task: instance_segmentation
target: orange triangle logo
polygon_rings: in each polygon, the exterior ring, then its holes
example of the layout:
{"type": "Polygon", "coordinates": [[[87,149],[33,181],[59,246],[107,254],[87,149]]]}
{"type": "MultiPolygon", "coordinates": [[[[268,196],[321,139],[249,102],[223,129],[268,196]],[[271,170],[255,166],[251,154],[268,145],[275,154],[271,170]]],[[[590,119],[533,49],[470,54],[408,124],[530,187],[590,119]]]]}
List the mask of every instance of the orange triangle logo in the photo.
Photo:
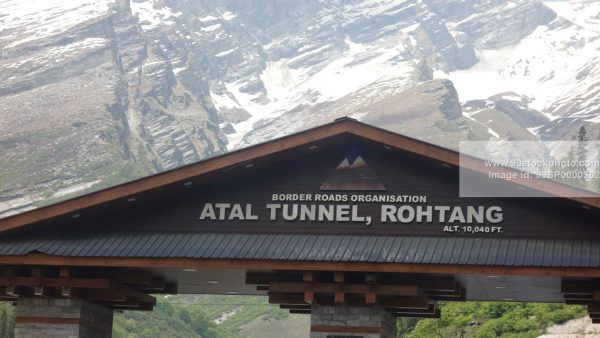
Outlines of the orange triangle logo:
{"type": "Polygon", "coordinates": [[[357,146],[352,146],[347,152],[345,156],[327,180],[321,185],[320,190],[325,191],[385,191],[386,189],[372,169],[367,164],[357,146]]]}

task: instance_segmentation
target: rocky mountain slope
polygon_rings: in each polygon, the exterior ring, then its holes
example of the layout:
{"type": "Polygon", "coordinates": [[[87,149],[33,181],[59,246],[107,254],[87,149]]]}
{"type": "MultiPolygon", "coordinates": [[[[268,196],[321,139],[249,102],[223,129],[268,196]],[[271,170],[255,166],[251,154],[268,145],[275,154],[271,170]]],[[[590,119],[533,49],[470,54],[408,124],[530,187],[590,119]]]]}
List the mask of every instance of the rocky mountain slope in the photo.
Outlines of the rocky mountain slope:
{"type": "Polygon", "coordinates": [[[526,140],[570,139],[580,125],[587,125],[593,138],[600,122],[600,52],[600,3],[593,0],[556,1],[516,0],[180,0],[44,0],[30,5],[14,0],[0,2],[0,206],[0,217],[86,192],[200,160],[208,157],[347,116],[452,148],[460,141],[499,138],[526,140]]]}

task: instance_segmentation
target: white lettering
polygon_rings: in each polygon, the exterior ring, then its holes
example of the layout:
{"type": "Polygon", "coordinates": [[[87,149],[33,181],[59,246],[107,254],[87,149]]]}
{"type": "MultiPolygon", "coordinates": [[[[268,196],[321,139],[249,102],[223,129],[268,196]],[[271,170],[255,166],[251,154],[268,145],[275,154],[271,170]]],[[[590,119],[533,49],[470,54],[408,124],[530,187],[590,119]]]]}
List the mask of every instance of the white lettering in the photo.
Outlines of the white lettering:
{"type": "Polygon", "coordinates": [[[336,205],[336,220],[342,222],[346,222],[350,220],[349,216],[350,210],[349,211],[350,207],[349,205],[336,205]]]}
{"type": "Polygon", "coordinates": [[[469,223],[473,223],[473,218],[478,223],[484,223],[484,207],[482,206],[478,206],[476,210],[474,206],[468,206],[467,209],[467,222],[469,223]]]}
{"type": "Polygon", "coordinates": [[[228,218],[230,220],[244,220],[244,217],[242,208],[240,204],[233,204],[231,211],[228,218]]]}
{"type": "Polygon", "coordinates": [[[458,221],[460,223],[465,223],[465,218],[462,209],[459,207],[454,207],[452,210],[451,215],[448,221],[450,223],[454,223],[458,221]]]}
{"type": "Polygon", "coordinates": [[[245,213],[245,219],[248,220],[257,220],[259,219],[258,215],[256,215],[252,214],[252,205],[250,204],[246,204],[245,213]]]}
{"type": "Polygon", "coordinates": [[[404,205],[400,207],[399,206],[397,214],[398,220],[402,223],[412,223],[415,217],[415,211],[413,207],[405,205],[404,205]]]}
{"type": "Polygon", "coordinates": [[[439,213],[439,221],[440,223],[444,223],[445,222],[445,218],[446,212],[450,210],[450,206],[436,206],[435,205],[434,210],[439,213]]]}
{"type": "Polygon", "coordinates": [[[397,208],[393,205],[382,205],[381,208],[381,221],[382,223],[393,222],[397,222],[397,219],[395,215],[396,209],[397,208]]]}
{"type": "Polygon", "coordinates": [[[431,206],[423,206],[419,205],[418,207],[417,205],[416,218],[416,222],[425,222],[430,223],[432,222],[433,214],[433,207],[431,206]]]}
{"type": "Polygon", "coordinates": [[[212,203],[206,203],[204,206],[204,207],[199,218],[200,220],[204,220],[208,219],[212,220],[216,220],[216,217],[212,203]]]}
{"type": "Polygon", "coordinates": [[[503,212],[501,207],[497,206],[493,206],[489,208],[488,208],[486,212],[486,217],[487,221],[494,224],[499,223],[503,221],[503,212]]]}
{"type": "Polygon", "coordinates": [[[266,208],[270,210],[270,219],[271,221],[275,221],[277,218],[277,211],[280,207],[281,209],[281,204],[266,204],[266,208]]]}
{"type": "Polygon", "coordinates": [[[216,203],[215,206],[219,211],[218,219],[221,220],[225,220],[226,216],[226,210],[230,208],[230,204],[228,203],[216,203]]]}

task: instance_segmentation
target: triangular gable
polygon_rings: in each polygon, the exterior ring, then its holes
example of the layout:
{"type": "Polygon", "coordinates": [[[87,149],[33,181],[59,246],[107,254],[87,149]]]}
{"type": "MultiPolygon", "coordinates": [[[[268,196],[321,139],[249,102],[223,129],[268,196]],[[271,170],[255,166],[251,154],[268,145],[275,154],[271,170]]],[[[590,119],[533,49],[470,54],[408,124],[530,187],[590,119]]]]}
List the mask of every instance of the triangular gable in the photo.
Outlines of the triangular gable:
{"type": "MultiPolygon", "coordinates": [[[[170,191],[176,191],[187,185],[212,180],[227,172],[231,172],[263,162],[268,163],[288,157],[298,156],[309,153],[315,149],[340,141],[346,136],[351,136],[381,144],[386,148],[411,154],[457,167],[459,166],[459,156],[457,152],[358,122],[352,119],[344,118],[329,124],[212,158],[193,164],[69,200],[6,218],[0,220],[0,232],[16,229],[25,226],[58,218],[69,219],[88,209],[98,209],[122,206],[133,200],[142,200],[146,197],[170,191]]],[[[579,189],[555,182],[541,179],[516,182],[530,188],[557,194],[567,192],[571,194],[579,189]]],[[[470,170],[485,173],[487,169],[481,160],[466,157],[460,164],[470,170]]],[[[569,198],[571,200],[600,209],[600,198],[591,197],[569,198]]]]}

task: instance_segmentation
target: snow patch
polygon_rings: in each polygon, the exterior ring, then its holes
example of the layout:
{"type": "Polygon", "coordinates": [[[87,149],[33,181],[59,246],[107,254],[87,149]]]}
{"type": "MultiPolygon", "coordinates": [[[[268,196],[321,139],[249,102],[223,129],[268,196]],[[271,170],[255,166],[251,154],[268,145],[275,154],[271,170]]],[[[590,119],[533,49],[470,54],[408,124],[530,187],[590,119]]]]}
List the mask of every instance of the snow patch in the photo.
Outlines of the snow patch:
{"type": "Polygon", "coordinates": [[[198,19],[201,22],[211,22],[223,19],[221,20],[229,21],[237,17],[237,15],[229,11],[227,11],[222,14],[218,16],[210,15],[205,16],[198,19]]]}
{"type": "Polygon", "coordinates": [[[500,136],[499,134],[492,129],[488,127],[487,131],[488,133],[496,138],[499,138],[500,136]]]}
{"type": "Polygon", "coordinates": [[[371,44],[365,44],[355,43],[347,37],[345,41],[347,48],[341,55],[332,56],[330,62],[317,66],[292,67],[293,62],[301,58],[329,47],[314,48],[299,56],[267,62],[266,68],[259,77],[266,90],[266,98],[257,103],[262,93],[250,94],[239,91],[245,83],[229,83],[224,86],[234,99],[225,101],[223,97],[211,94],[214,101],[224,105],[231,106],[236,102],[235,106],[246,110],[251,114],[251,118],[234,125],[235,134],[228,135],[229,146],[233,148],[243,137],[246,133],[252,130],[255,123],[263,119],[272,119],[302,103],[310,102],[310,104],[336,100],[348,94],[384,78],[404,78],[409,76],[414,69],[412,62],[398,62],[395,58],[404,51],[404,46],[397,41],[406,38],[405,34],[401,33],[395,39],[371,44]]]}
{"type": "Polygon", "coordinates": [[[517,95],[507,94],[505,94],[501,96],[502,98],[503,99],[511,101],[520,102],[522,101],[522,97],[521,97],[517,95]]]}
{"type": "Polygon", "coordinates": [[[219,29],[221,26],[221,24],[216,24],[214,25],[209,26],[205,27],[202,27],[200,31],[209,32],[219,29]]]}
{"type": "Polygon", "coordinates": [[[161,25],[173,25],[175,22],[171,18],[180,16],[184,13],[180,12],[174,12],[169,8],[165,6],[160,8],[151,0],[147,1],[141,2],[131,2],[131,10],[133,15],[137,15],[142,29],[148,31],[153,29],[161,25]]]}
{"type": "Polygon", "coordinates": [[[230,54],[235,51],[235,50],[239,48],[237,47],[231,49],[215,54],[215,57],[222,57],[230,54]]]}
{"type": "Polygon", "coordinates": [[[186,67],[180,67],[176,68],[173,68],[173,71],[174,75],[177,75],[182,71],[186,69],[186,67]]]}
{"type": "Polygon", "coordinates": [[[77,25],[109,14],[109,4],[114,1],[78,0],[31,0],[27,1],[17,0],[2,0],[0,4],[0,45],[7,43],[2,49],[11,48],[28,42],[62,34],[77,25]]]}
{"type": "Polygon", "coordinates": [[[578,80],[575,76],[579,70],[588,65],[589,60],[600,53],[600,39],[593,39],[589,31],[583,30],[577,26],[572,25],[551,30],[546,26],[540,26],[531,34],[516,44],[497,50],[477,50],[477,56],[480,61],[470,69],[455,71],[447,74],[437,70],[434,75],[438,78],[443,77],[448,78],[455,84],[461,101],[487,98],[502,92],[514,92],[531,98],[530,107],[542,111],[567,93],[572,94],[573,89],[578,80]]]}
{"type": "Polygon", "coordinates": [[[59,190],[51,197],[60,197],[84,190],[85,190],[102,181],[100,180],[94,180],[96,181],[87,182],[78,184],[65,188],[59,190]]]}

